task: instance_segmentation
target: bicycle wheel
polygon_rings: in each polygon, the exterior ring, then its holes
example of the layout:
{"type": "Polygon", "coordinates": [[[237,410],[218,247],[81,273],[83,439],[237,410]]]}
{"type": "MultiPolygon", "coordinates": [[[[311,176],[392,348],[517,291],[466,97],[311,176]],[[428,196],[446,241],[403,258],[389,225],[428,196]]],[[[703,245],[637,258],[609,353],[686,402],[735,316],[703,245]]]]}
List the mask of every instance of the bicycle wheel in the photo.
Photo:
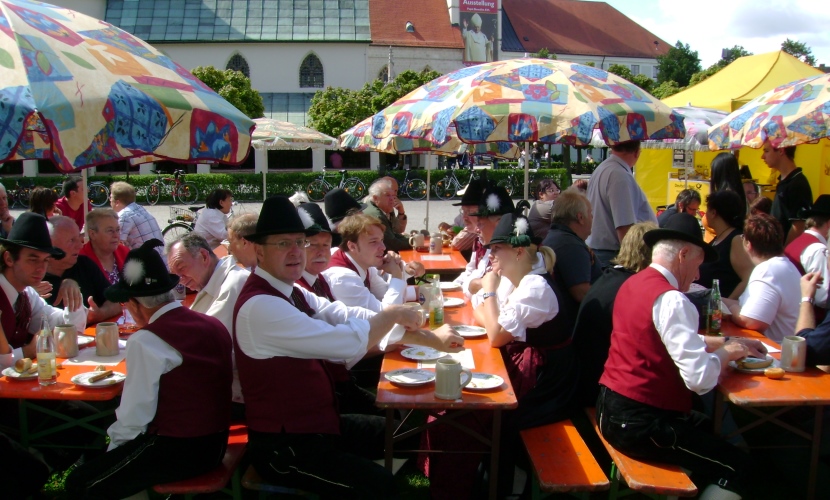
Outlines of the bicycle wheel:
{"type": "Polygon", "coordinates": [[[198,196],[198,189],[195,183],[189,182],[184,182],[179,188],[178,193],[178,197],[181,203],[185,204],[189,204],[193,203],[197,200],[198,196]]]}
{"type": "Polygon", "coordinates": [[[357,177],[347,178],[343,185],[343,189],[355,199],[358,200],[362,199],[366,193],[366,187],[357,177]]]}
{"type": "Polygon", "coordinates": [[[309,184],[306,188],[306,192],[310,200],[314,202],[319,202],[323,200],[325,195],[330,188],[322,179],[316,179],[309,184]]]}
{"type": "Polygon", "coordinates": [[[453,187],[452,182],[447,179],[443,179],[436,182],[433,186],[433,191],[437,198],[442,199],[451,199],[456,195],[456,191],[453,187]]]}
{"type": "Polygon", "coordinates": [[[146,198],[149,205],[156,205],[160,198],[160,185],[156,181],[147,188],[146,198]]]}
{"type": "Polygon", "coordinates": [[[515,188],[512,179],[507,178],[509,179],[500,180],[497,185],[500,187],[504,187],[508,194],[508,195],[512,196],[515,188]]]}
{"type": "Polygon", "coordinates": [[[427,187],[425,181],[418,179],[413,179],[406,183],[404,187],[409,198],[413,200],[421,200],[425,198],[427,193],[427,187]]]}
{"type": "Polygon", "coordinates": [[[193,229],[191,225],[183,222],[174,222],[169,225],[163,229],[162,233],[165,245],[166,245],[177,239],[182,236],[192,231],[193,229]]]}
{"type": "Polygon", "coordinates": [[[30,205],[30,201],[31,191],[28,187],[18,189],[15,199],[15,203],[24,209],[28,209],[30,205]]]}
{"type": "Polygon", "coordinates": [[[104,206],[108,203],[109,199],[109,189],[103,184],[98,182],[89,184],[88,189],[88,196],[93,206],[98,207],[104,206]]]}

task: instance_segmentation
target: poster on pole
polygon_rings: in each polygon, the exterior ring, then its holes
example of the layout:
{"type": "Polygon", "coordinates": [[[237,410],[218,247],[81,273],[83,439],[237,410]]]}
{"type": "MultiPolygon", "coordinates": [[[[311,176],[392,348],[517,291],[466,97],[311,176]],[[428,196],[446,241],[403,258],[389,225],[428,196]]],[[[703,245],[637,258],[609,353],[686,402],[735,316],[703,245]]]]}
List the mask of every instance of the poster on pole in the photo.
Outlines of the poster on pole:
{"type": "Polygon", "coordinates": [[[498,0],[460,0],[459,8],[461,23],[461,32],[464,45],[464,54],[463,61],[465,65],[469,66],[492,61],[498,38],[498,0]]]}

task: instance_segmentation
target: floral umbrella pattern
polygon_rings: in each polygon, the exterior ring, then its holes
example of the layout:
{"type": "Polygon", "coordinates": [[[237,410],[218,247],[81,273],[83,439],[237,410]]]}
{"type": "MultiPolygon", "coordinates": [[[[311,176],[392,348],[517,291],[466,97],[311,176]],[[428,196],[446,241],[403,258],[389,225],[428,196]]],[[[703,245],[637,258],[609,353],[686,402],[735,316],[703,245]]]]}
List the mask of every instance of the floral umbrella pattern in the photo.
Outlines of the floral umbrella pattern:
{"type": "Polygon", "coordinates": [[[292,123],[265,118],[254,119],[256,126],[252,136],[252,146],[256,149],[274,149],[285,150],[322,149],[329,150],[338,149],[338,143],[337,139],[307,127],[296,125],[292,123]]]}
{"type": "Polygon", "coordinates": [[[471,143],[502,141],[513,142],[533,141],[581,146],[591,145],[592,131],[597,127],[606,143],[611,145],[632,140],[656,140],[685,137],[684,118],[635,85],[615,75],[600,69],[564,61],[541,59],[515,59],[488,63],[461,69],[438,78],[413,91],[374,116],[372,134],[379,139],[392,135],[415,139],[424,139],[434,144],[446,142],[450,124],[454,124],[461,141],[471,143]]]}
{"type": "Polygon", "coordinates": [[[29,0],[1,0],[0,5],[0,64],[3,76],[0,86],[0,162],[17,159],[49,158],[64,172],[113,161],[147,155],[180,161],[241,163],[247,155],[252,121],[179,65],[146,43],[107,23],[64,8],[29,0]]]}
{"type": "Polygon", "coordinates": [[[796,81],[776,88],[756,98],[732,113],[709,129],[709,144],[711,149],[737,149],[743,146],[754,148],[761,148],[767,139],[774,148],[794,146],[818,140],[830,136],[830,75],[825,74],[796,81]]]}
{"type": "MultiPolygon", "coordinates": [[[[684,115],[684,125],[686,129],[686,136],[681,139],[648,140],[641,143],[642,149],[680,149],[688,151],[709,151],[708,136],[708,131],[711,126],[726,117],[727,113],[716,109],[693,107],[673,107],[674,112],[684,115]]],[[[598,129],[594,129],[592,147],[603,147],[607,146],[598,129]]]]}
{"type": "Polygon", "coordinates": [[[502,142],[467,144],[459,140],[455,132],[455,126],[450,123],[448,138],[443,144],[434,144],[424,139],[413,139],[394,136],[390,136],[384,139],[378,139],[372,136],[371,132],[372,124],[371,116],[340,135],[340,147],[348,149],[352,149],[356,151],[371,151],[395,154],[426,153],[453,156],[467,152],[477,155],[488,155],[500,158],[514,159],[519,156],[520,150],[515,143],[502,142]]]}

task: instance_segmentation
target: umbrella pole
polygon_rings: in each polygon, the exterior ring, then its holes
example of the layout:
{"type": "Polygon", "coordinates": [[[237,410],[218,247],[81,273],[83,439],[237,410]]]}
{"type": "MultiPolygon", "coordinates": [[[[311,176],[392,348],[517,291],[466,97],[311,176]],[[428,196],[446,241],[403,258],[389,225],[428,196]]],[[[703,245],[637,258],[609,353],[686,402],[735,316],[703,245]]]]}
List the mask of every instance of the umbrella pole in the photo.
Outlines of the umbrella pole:
{"type": "MultiPolygon", "coordinates": [[[[83,185],[87,198],[89,197],[88,188],[88,169],[82,169],[82,181],[83,185]]],[[[84,220],[85,222],[89,211],[89,203],[85,202],[81,205],[83,205],[83,210],[84,220]]],[[[88,240],[84,231],[84,241],[88,240]]],[[[80,229],[83,230],[83,228],[80,229]]]]}
{"type": "Polygon", "coordinates": [[[525,142],[525,150],[524,173],[524,190],[523,199],[528,201],[529,195],[529,174],[530,152],[530,147],[529,142],[525,142]]]}
{"type": "Polygon", "coordinates": [[[430,174],[431,172],[432,156],[434,155],[429,155],[430,161],[426,164],[427,170],[427,195],[426,202],[427,200],[425,220],[424,221],[426,230],[429,231],[429,212],[430,200],[431,182],[431,178],[430,174]]]}

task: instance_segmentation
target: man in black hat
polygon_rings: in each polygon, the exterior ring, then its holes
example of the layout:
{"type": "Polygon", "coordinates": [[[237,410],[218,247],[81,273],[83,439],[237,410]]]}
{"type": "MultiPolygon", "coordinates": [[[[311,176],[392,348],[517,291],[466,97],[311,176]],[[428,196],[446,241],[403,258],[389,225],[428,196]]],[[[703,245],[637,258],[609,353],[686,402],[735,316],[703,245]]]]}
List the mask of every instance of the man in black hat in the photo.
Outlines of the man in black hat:
{"type": "Polygon", "coordinates": [[[820,275],[819,285],[815,292],[813,304],[815,308],[816,318],[819,322],[823,320],[827,304],[828,292],[828,286],[830,286],[830,273],[828,273],[828,260],[827,255],[828,233],[830,233],[830,195],[820,195],[810,209],[801,211],[800,216],[806,219],[806,230],[787,245],[784,253],[800,272],[802,276],[808,273],[816,273],[820,275]]]}
{"type": "Polygon", "coordinates": [[[45,317],[50,328],[63,324],[73,324],[79,332],[86,327],[87,309],[79,306],[74,312],[48,305],[32,287],[39,285],[45,276],[50,259],[62,259],[65,255],[63,251],[53,246],[49,234],[45,217],[31,212],[25,212],[16,221],[7,238],[0,238],[0,323],[3,331],[0,335],[0,366],[6,367],[11,366],[19,359],[36,357],[35,333],[41,328],[41,317],[45,317]]]}
{"type": "Polygon", "coordinates": [[[327,217],[331,222],[331,229],[336,232],[338,223],[348,215],[360,212],[367,207],[365,204],[361,204],[350,195],[343,188],[336,188],[326,193],[324,197],[324,203],[325,213],[327,217]]]}
{"type": "Polygon", "coordinates": [[[698,333],[698,313],[695,307],[683,294],[697,277],[700,263],[717,259],[717,252],[703,240],[698,221],[689,214],[681,213],[671,218],[665,228],[652,230],[645,234],[644,241],[652,247],[652,264],[624,282],[617,297],[625,297],[625,307],[614,307],[611,346],[600,383],[601,387],[596,407],[602,436],[618,450],[633,457],[678,465],[691,471],[694,482],[709,485],[702,495],[708,498],[739,499],[750,485],[747,475],[751,469],[748,455],[704,429],[705,416],[692,410],[693,393],[703,394],[713,390],[727,362],[751,355],[764,357],[765,351],[762,343],[756,340],[703,336],[698,333]]]}
{"type": "Polygon", "coordinates": [[[232,368],[230,335],[219,320],[187,309],[174,299],[171,290],[178,284],[179,278],[169,273],[155,247],[162,244],[159,240],[150,240],[128,254],[122,280],[105,291],[106,299],[125,304],[140,328],[128,341],[126,362],[129,376],[125,380],[120,406],[116,411],[117,421],[107,430],[110,441],[107,453],[78,467],[67,479],[66,487],[72,498],[125,498],[158,484],[181,480],[203,474],[221,463],[226,445],[230,423],[232,368]]]}
{"type": "Polygon", "coordinates": [[[319,493],[326,497],[390,498],[394,496],[394,479],[390,472],[370,460],[383,457],[383,430],[386,422],[380,417],[339,414],[326,360],[350,366],[376,346],[384,347],[389,340],[425,342],[446,351],[459,351],[464,339],[447,330],[432,333],[420,330],[420,313],[405,306],[390,307],[376,315],[370,311],[323,299],[293,284],[302,277],[305,266],[308,237],[320,231],[314,227],[306,228],[298,212],[287,198],[275,195],[264,202],[255,233],[246,237],[256,245],[258,266],[248,279],[237,301],[234,318],[234,349],[246,405],[246,416],[249,432],[248,453],[257,472],[268,481],[319,493]],[[412,331],[385,338],[396,323],[412,331]]]}
{"type": "Polygon", "coordinates": [[[459,206],[459,214],[455,220],[455,224],[463,227],[461,231],[453,237],[451,244],[452,249],[461,251],[461,252],[469,262],[472,258],[473,252],[478,251],[480,256],[483,253],[484,249],[476,229],[476,218],[470,214],[477,212],[483,189],[482,183],[478,179],[470,180],[470,182],[465,190],[459,203],[454,203],[453,206],[459,206]]]}
{"type": "Polygon", "coordinates": [[[304,203],[299,205],[298,212],[305,228],[311,230],[317,229],[319,233],[308,236],[309,245],[306,249],[306,264],[301,278],[297,281],[298,285],[316,295],[332,302],[336,300],[332,292],[330,284],[326,279],[322,272],[328,268],[332,253],[332,248],[338,246],[341,241],[341,235],[332,231],[320,207],[315,203],[304,203]]]}

